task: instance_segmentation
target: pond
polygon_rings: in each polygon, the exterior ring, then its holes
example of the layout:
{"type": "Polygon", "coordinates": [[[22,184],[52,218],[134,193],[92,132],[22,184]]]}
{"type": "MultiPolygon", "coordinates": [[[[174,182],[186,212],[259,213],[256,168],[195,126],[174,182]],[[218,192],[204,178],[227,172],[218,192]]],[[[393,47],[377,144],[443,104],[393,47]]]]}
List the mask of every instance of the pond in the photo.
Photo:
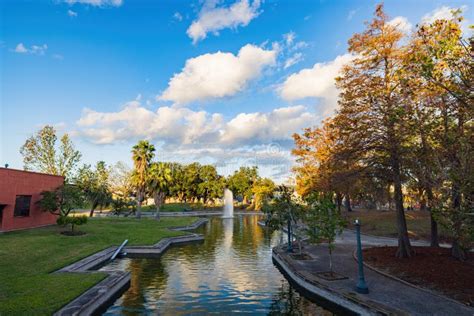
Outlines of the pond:
{"type": "Polygon", "coordinates": [[[277,232],[271,233],[258,225],[259,216],[239,216],[232,219],[211,218],[207,224],[195,231],[205,236],[204,242],[178,246],[168,249],[162,257],[153,259],[134,259],[126,258],[118,260],[100,270],[126,270],[131,272],[131,287],[105,311],[105,315],[146,315],[150,314],[199,315],[214,313],[245,313],[255,315],[281,314],[298,315],[333,315],[331,313],[299,294],[272,263],[271,252],[272,247],[279,243],[282,236],[277,232]]]}

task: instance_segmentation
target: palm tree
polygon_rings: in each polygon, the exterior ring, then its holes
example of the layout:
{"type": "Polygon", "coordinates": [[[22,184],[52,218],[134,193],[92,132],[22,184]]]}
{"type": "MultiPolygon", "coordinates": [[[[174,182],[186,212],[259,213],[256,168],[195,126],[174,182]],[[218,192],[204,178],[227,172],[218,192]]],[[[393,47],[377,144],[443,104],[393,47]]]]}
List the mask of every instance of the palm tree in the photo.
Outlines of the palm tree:
{"type": "Polygon", "coordinates": [[[139,218],[141,217],[141,206],[143,201],[145,197],[146,189],[147,185],[148,173],[151,162],[154,156],[155,147],[147,141],[141,139],[138,144],[133,147],[132,152],[132,157],[134,164],[135,171],[133,171],[132,180],[137,193],[137,210],[136,217],[139,218]]]}
{"type": "Polygon", "coordinates": [[[166,198],[170,193],[170,189],[172,185],[173,178],[172,173],[172,166],[168,163],[161,162],[151,163],[149,174],[148,185],[149,192],[152,194],[155,203],[156,211],[155,216],[158,221],[160,218],[160,207],[164,202],[166,198]]]}

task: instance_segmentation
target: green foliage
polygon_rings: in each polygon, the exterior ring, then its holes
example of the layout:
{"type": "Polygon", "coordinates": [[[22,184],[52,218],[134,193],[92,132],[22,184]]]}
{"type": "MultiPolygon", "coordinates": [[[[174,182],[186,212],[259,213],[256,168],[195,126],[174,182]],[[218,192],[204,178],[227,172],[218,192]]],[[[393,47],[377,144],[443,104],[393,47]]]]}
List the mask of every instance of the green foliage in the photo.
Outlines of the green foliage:
{"type": "Polygon", "coordinates": [[[98,207],[104,207],[110,204],[112,197],[110,189],[109,180],[110,171],[102,160],[96,164],[95,170],[92,169],[90,165],[85,165],[78,170],[78,174],[75,180],[75,184],[81,189],[85,197],[91,206],[91,211],[90,215],[92,218],[94,210],[98,207]]]}
{"type": "Polygon", "coordinates": [[[131,199],[126,197],[116,196],[116,197],[112,199],[111,204],[112,212],[117,215],[119,215],[125,213],[134,213],[136,210],[136,202],[131,199]]]}
{"type": "Polygon", "coordinates": [[[81,191],[77,186],[69,184],[65,184],[52,191],[44,191],[40,193],[42,197],[38,203],[40,207],[43,211],[47,211],[53,214],[62,216],[66,216],[74,209],[83,207],[85,201],[83,195],[81,191]]]}
{"type": "Polygon", "coordinates": [[[337,235],[341,233],[345,226],[345,222],[338,211],[330,196],[322,196],[316,193],[314,193],[309,195],[306,199],[309,207],[305,215],[305,222],[307,226],[306,232],[311,243],[327,243],[330,256],[330,269],[332,272],[332,252],[335,246],[334,243],[337,235]]]}
{"type": "Polygon", "coordinates": [[[34,135],[28,138],[20,150],[21,155],[23,156],[24,168],[26,170],[34,170],[45,173],[64,176],[67,180],[71,178],[75,168],[80,160],[81,156],[80,152],[76,150],[68,134],[64,134],[60,139],[59,145],[57,145],[57,138],[56,131],[53,126],[46,125],[34,135]]]}
{"type": "Polygon", "coordinates": [[[275,192],[276,187],[274,183],[271,179],[265,178],[260,178],[252,185],[252,192],[254,195],[254,207],[256,211],[260,211],[265,203],[267,203],[273,196],[274,190],[275,192]]]}
{"type": "Polygon", "coordinates": [[[240,169],[234,172],[234,174],[229,177],[227,181],[227,187],[233,192],[235,197],[240,197],[246,202],[251,199],[252,195],[252,188],[255,182],[259,179],[258,172],[258,167],[240,167],[240,169]]]}
{"type": "Polygon", "coordinates": [[[71,225],[71,232],[74,232],[74,228],[77,224],[79,226],[87,223],[88,219],[88,217],[84,215],[80,216],[59,216],[57,220],[57,224],[61,226],[71,225]]]}
{"type": "Polygon", "coordinates": [[[301,202],[296,196],[292,188],[283,185],[279,185],[276,191],[274,199],[269,203],[265,203],[263,210],[266,215],[266,222],[267,226],[273,229],[280,229],[286,227],[288,220],[294,223],[302,216],[303,208],[300,202],[301,202]]]}
{"type": "Polygon", "coordinates": [[[132,174],[131,180],[132,184],[136,190],[137,200],[137,217],[140,218],[141,216],[141,204],[145,198],[146,190],[148,183],[148,178],[150,165],[152,160],[154,156],[155,148],[150,142],[144,140],[140,140],[138,144],[133,147],[132,152],[132,157],[134,164],[134,170],[132,174]]]}

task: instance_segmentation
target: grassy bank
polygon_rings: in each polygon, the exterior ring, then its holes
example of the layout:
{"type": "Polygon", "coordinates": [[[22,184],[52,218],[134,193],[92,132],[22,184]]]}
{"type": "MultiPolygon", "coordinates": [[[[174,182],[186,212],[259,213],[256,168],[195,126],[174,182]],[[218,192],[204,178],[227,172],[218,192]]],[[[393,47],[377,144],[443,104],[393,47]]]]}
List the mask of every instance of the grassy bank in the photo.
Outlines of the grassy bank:
{"type": "MultiPolygon", "coordinates": [[[[350,223],[348,228],[353,228],[352,222],[357,218],[360,219],[362,224],[361,229],[362,233],[380,236],[393,237],[397,237],[397,230],[396,211],[374,211],[356,210],[349,213],[344,213],[347,219],[350,223]]],[[[417,239],[430,240],[430,214],[425,211],[405,211],[408,230],[410,238],[417,239]]],[[[442,240],[450,239],[441,225],[438,225],[440,238],[442,240]]]]}
{"type": "Polygon", "coordinates": [[[80,229],[88,234],[81,236],[70,237],[59,234],[61,228],[57,226],[0,234],[0,315],[49,315],[104,278],[106,274],[49,274],[54,271],[89,255],[112,245],[118,245],[125,239],[129,239],[129,245],[151,245],[165,237],[177,236],[184,233],[168,230],[167,227],[187,225],[194,222],[196,218],[164,218],[159,222],[152,219],[94,218],[80,229]]]}

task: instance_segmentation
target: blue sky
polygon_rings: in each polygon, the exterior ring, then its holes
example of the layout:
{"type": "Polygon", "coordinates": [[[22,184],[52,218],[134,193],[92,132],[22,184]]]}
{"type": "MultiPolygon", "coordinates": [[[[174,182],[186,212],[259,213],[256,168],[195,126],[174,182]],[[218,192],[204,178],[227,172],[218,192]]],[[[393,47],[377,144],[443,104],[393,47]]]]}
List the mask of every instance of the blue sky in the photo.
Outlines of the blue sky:
{"type": "MultiPolygon", "coordinates": [[[[363,30],[365,21],[370,19],[378,1],[255,1],[235,0],[231,1],[51,0],[1,0],[0,5],[1,16],[0,51],[0,125],[0,163],[16,168],[23,167],[19,149],[27,137],[46,124],[54,124],[60,133],[69,132],[87,164],[101,159],[111,164],[121,160],[130,165],[130,148],[139,139],[150,139],[158,148],[158,159],[186,162],[195,160],[216,164],[222,173],[228,174],[241,165],[258,164],[264,175],[283,182],[291,167],[291,134],[305,127],[316,125],[336,108],[337,92],[333,85],[333,79],[340,67],[352,58],[347,53],[347,41],[353,33],[363,30]]],[[[473,21],[473,13],[467,1],[385,1],[386,13],[408,34],[415,24],[449,14],[449,8],[464,7],[466,20],[473,21]]]]}

